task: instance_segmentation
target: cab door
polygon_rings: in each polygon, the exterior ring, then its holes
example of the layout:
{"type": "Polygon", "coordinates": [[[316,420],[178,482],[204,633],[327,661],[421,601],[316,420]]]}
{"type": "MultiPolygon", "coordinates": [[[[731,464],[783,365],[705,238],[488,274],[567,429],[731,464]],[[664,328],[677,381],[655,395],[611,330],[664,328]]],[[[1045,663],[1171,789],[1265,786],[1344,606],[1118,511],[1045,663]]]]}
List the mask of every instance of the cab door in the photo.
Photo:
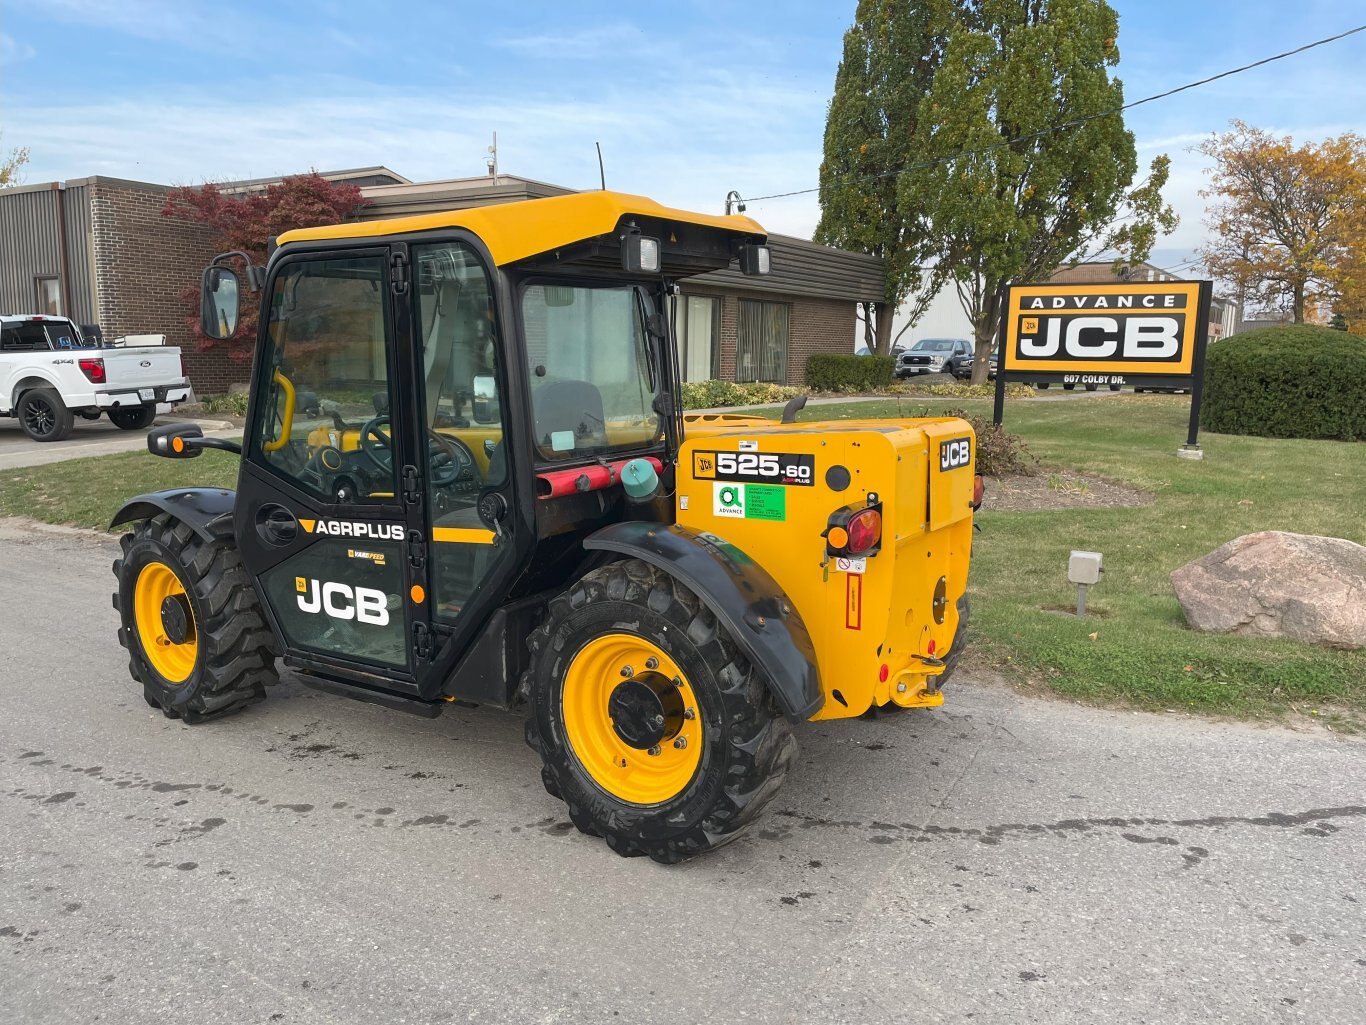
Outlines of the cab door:
{"type": "Polygon", "coordinates": [[[418,411],[408,380],[412,368],[402,248],[376,246],[334,251],[301,252],[278,258],[267,283],[235,516],[236,533],[245,567],[255,580],[293,663],[399,692],[417,692],[426,667],[419,655],[427,617],[414,607],[423,572],[420,541],[425,527],[418,469],[424,453],[412,427],[418,411]]]}
{"type": "Polygon", "coordinates": [[[442,693],[498,701],[497,693],[470,694],[452,675],[493,614],[506,600],[514,580],[529,554],[535,537],[518,520],[509,401],[509,363],[494,286],[494,271],[473,237],[410,245],[405,252],[409,263],[408,333],[413,340],[410,391],[418,409],[414,435],[421,440],[416,468],[422,481],[424,522],[411,536],[425,545],[425,565],[418,585],[424,601],[414,604],[419,633],[429,632],[432,667],[421,690],[425,698],[442,693]]]}

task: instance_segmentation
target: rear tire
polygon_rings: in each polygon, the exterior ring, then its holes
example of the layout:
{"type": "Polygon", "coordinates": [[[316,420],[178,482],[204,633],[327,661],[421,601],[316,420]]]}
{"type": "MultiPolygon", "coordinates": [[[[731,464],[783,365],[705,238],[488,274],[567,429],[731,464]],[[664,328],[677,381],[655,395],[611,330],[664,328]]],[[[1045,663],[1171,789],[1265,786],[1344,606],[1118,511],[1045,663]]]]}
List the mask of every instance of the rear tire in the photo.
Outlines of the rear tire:
{"type": "Polygon", "coordinates": [[[111,422],[120,429],[127,430],[140,430],[149,428],[154,422],[156,414],[155,406],[147,405],[123,409],[110,409],[108,415],[111,422]]]}
{"type": "Polygon", "coordinates": [[[24,393],[19,402],[16,412],[25,433],[32,439],[39,442],[49,442],[62,440],[70,434],[74,421],[74,415],[64,404],[60,396],[55,390],[47,388],[36,388],[24,393]]]}
{"type": "Polygon", "coordinates": [[[563,800],[577,829],[600,837],[622,857],[645,855],[666,865],[718,847],[740,835],[775,795],[794,759],[797,745],[790,726],[775,706],[760,670],[751,665],[698,597],[665,572],[635,559],[592,570],[551,602],[545,622],[528,638],[533,660],[524,680],[532,711],[526,729],[528,744],[541,755],[546,792],[563,800]],[[667,734],[650,751],[626,744],[608,709],[625,685],[617,664],[629,657],[634,674],[629,680],[643,687],[650,678],[671,677],[685,707],[681,729],[671,742],[667,734]]]}
{"type": "Polygon", "coordinates": [[[160,708],[166,716],[194,724],[229,714],[265,697],[265,687],[279,681],[275,665],[276,646],[238,553],[230,540],[206,541],[187,525],[165,513],[136,523],[133,532],[121,537],[122,556],[112,564],[119,585],[112,602],[122,617],[117,639],[130,652],[129,672],[142,685],[148,705],[160,708]]]}

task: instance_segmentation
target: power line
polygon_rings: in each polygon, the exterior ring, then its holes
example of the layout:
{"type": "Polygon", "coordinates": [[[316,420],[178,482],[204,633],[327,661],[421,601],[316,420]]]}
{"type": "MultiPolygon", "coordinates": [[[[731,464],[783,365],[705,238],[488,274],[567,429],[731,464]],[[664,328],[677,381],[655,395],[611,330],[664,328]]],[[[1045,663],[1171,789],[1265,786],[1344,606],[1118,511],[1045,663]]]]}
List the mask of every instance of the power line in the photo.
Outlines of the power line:
{"type": "Polygon", "coordinates": [[[1366,30],[1366,23],[1347,30],[1259,60],[1131,102],[1115,108],[1070,120],[1042,130],[982,147],[908,165],[899,169],[866,176],[835,181],[816,187],[748,198],[745,202],[749,203],[815,193],[827,188],[859,184],[897,176],[909,172],[1027,142],[1146,104],[1281,60],[1336,41],[1366,30]]]}

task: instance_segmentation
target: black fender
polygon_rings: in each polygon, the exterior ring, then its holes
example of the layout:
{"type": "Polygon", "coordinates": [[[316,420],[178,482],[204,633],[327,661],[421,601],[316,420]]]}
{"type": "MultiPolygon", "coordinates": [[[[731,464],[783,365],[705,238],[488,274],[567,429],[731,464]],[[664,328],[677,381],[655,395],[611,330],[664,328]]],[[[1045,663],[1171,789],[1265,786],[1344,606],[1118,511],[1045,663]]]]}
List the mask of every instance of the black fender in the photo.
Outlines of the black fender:
{"type": "Polygon", "coordinates": [[[740,549],[716,535],[675,524],[628,521],[607,526],[584,539],[584,548],[612,551],[640,559],[667,572],[693,591],[729,632],[749,660],[762,669],[779,707],[791,721],[806,721],[824,705],[812,638],[797,610],[771,575],[740,549]]]}
{"type": "Polygon", "coordinates": [[[235,491],[218,488],[190,487],[144,494],[129,500],[116,512],[110,522],[110,528],[123,523],[150,518],[160,513],[167,513],[189,526],[205,540],[210,542],[232,536],[233,530],[232,516],[236,497],[235,491]]]}

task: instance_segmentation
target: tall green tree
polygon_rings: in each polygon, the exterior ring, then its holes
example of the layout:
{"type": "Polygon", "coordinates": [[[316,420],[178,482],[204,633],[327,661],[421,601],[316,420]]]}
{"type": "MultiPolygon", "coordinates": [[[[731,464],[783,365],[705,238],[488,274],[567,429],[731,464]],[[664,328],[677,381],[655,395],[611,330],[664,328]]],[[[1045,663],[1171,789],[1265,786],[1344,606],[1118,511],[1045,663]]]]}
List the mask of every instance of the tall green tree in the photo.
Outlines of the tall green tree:
{"type": "Polygon", "coordinates": [[[1117,14],[1104,0],[970,0],[959,4],[941,64],[919,106],[918,119],[926,164],[898,177],[897,208],[926,210],[931,223],[930,243],[937,257],[936,275],[952,283],[974,328],[976,356],[973,381],[985,380],[988,356],[1001,318],[1000,294],[1004,284],[1043,281],[1062,263],[1092,252],[1112,250],[1132,264],[1146,259],[1156,238],[1176,227],[1176,216],[1160,197],[1170,164],[1165,156],[1154,159],[1147,179],[1131,189],[1138,168],[1134,140],[1117,109],[1124,103],[1122,83],[1109,72],[1119,62],[1117,14]]]}
{"type": "Polygon", "coordinates": [[[864,322],[865,340],[876,354],[887,355],[893,342],[892,325],[897,308],[909,300],[912,323],[935,295],[925,288],[933,275],[925,267],[932,257],[929,219],[924,208],[899,205],[897,178],[886,173],[914,162],[922,134],[919,120],[921,99],[930,88],[943,57],[954,0],[860,0],[852,26],[847,31],[828,112],[820,177],[822,216],[814,236],[818,242],[880,256],[885,264],[885,303],[867,303],[864,322]]]}

